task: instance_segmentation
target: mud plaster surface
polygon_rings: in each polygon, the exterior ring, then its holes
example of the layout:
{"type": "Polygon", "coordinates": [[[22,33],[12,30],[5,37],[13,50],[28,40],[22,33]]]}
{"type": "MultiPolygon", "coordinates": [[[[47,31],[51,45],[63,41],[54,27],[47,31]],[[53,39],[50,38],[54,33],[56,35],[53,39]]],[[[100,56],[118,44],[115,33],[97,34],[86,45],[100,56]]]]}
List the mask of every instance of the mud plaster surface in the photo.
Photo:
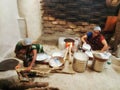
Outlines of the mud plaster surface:
{"type": "MultiPolygon", "coordinates": [[[[52,86],[57,87],[61,90],[120,90],[120,66],[117,66],[113,64],[109,66],[101,72],[97,72],[89,68],[92,62],[93,61],[89,61],[88,63],[88,67],[87,68],[84,72],[81,73],[77,73],[77,71],[74,75],[68,74],[53,73],[48,77],[44,77],[46,78],[40,77],[34,78],[34,81],[41,82],[49,82],[49,85],[52,86]]],[[[0,79],[3,78],[5,78],[17,75],[15,71],[11,70],[10,71],[2,72],[0,72],[0,79]]],[[[50,55],[55,51],[59,51],[59,49],[58,48],[54,46],[44,45],[44,48],[46,52],[50,55]]]]}

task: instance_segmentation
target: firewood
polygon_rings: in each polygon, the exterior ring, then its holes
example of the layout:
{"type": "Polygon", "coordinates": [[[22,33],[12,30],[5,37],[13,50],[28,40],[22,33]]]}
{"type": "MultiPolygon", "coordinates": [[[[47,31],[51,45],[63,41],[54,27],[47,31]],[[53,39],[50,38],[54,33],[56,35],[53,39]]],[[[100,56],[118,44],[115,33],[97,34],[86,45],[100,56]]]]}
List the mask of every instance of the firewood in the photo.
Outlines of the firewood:
{"type": "Polygon", "coordinates": [[[29,90],[59,90],[59,88],[53,87],[43,87],[39,88],[32,88],[29,90]]]}
{"type": "Polygon", "coordinates": [[[47,90],[59,90],[59,88],[55,87],[48,87],[49,89],[47,90]]]}
{"type": "Polygon", "coordinates": [[[28,75],[39,76],[44,77],[48,76],[51,70],[49,70],[46,72],[41,71],[37,70],[32,70],[28,71],[27,72],[25,68],[19,68],[17,69],[16,70],[16,71],[18,75],[18,77],[21,77],[21,75],[19,74],[20,72],[23,76],[24,78],[26,76],[27,78],[26,73],[28,75]]]}
{"type": "Polygon", "coordinates": [[[15,85],[11,85],[10,90],[26,90],[24,89],[39,87],[37,88],[42,87],[47,87],[49,85],[48,82],[23,82],[25,83],[21,82],[23,83],[19,83],[15,85]]]}
{"type": "Polygon", "coordinates": [[[55,73],[68,74],[75,74],[75,72],[64,71],[58,70],[53,70],[55,71],[51,71],[51,73],[55,73]]]}
{"type": "Polygon", "coordinates": [[[71,59],[72,54],[71,51],[72,53],[72,46],[70,44],[69,49],[69,57],[68,61],[69,59],[69,64],[73,63],[72,62],[72,59],[71,61],[72,58],[71,59]]]}
{"type": "Polygon", "coordinates": [[[67,57],[68,51],[69,50],[67,46],[65,53],[63,60],[65,61],[67,57]]]}

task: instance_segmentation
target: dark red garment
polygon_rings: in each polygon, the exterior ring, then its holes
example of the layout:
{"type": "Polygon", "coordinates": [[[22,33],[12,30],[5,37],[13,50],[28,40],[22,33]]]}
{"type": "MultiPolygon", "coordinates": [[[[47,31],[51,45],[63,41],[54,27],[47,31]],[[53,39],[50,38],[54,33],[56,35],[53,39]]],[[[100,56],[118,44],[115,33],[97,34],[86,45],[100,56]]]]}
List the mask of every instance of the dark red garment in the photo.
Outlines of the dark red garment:
{"type": "Polygon", "coordinates": [[[104,45],[102,44],[102,40],[104,40],[105,39],[103,35],[101,34],[97,35],[99,36],[93,37],[92,34],[90,38],[90,36],[88,36],[87,41],[87,43],[91,45],[92,50],[101,50],[102,49],[104,45]]]}

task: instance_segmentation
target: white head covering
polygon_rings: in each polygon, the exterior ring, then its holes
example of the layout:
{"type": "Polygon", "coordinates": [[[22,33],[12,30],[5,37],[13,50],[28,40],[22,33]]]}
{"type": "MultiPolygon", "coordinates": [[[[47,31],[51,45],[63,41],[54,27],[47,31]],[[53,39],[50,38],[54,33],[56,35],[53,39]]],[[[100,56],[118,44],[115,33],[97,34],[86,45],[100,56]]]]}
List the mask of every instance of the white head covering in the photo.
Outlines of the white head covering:
{"type": "Polygon", "coordinates": [[[96,31],[101,31],[101,30],[100,26],[97,26],[93,29],[96,31]]]}
{"type": "Polygon", "coordinates": [[[22,43],[24,46],[31,45],[32,44],[32,40],[29,38],[25,38],[22,42],[22,43]]]}

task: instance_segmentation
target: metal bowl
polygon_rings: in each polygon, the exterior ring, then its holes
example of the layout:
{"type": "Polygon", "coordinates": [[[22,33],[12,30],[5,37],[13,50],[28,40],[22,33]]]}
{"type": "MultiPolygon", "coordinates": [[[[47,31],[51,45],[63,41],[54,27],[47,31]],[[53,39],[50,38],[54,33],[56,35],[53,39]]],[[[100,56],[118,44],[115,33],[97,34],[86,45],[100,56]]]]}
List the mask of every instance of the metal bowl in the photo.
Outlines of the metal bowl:
{"type": "Polygon", "coordinates": [[[83,44],[82,49],[86,51],[87,50],[91,50],[91,46],[88,44],[83,44]]]}
{"type": "Polygon", "coordinates": [[[62,66],[64,62],[63,57],[62,57],[54,56],[56,57],[52,57],[49,61],[49,65],[52,67],[58,67],[62,66]]]}
{"type": "Polygon", "coordinates": [[[49,58],[49,56],[45,53],[39,53],[38,55],[37,53],[36,61],[43,61],[49,58]]]}

